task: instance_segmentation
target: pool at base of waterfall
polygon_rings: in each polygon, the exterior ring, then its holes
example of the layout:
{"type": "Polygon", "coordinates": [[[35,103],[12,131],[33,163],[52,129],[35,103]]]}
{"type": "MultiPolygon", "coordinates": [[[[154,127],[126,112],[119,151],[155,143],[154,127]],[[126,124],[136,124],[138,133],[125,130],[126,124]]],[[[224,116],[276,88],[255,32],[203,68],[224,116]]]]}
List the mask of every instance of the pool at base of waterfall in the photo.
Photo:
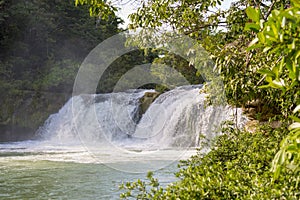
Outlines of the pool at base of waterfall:
{"type": "Polygon", "coordinates": [[[134,154],[143,154],[143,160],[138,160],[134,158],[116,156],[111,152],[103,151],[96,156],[89,152],[81,145],[72,145],[64,146],[54,145],[39,141],[23,141],[25,142],[5,143],[0,144],[0,199],[118,199],[121,192],[118,187],[122,182],[135,181],[139,179],[145,180],[147,171],[142,168],[148,169],[151,165],[156,170],[154,174],[164,186],[176,180],[174,173],[178,170],[177,166],[179,158],[183,159],[195,153],[195,150],[184,151],[177,149],[168,149],[157,152],[154,158],[153,153],[134,150],[134,154]],[[117,157],[109,163],[104,161],[108,156],[117,157]],[[180,152],[182,157],[177,157],[180,152]]]}
{"type": "MultiPolygon", "coordinates": [[[[145,178],[148,171],[155,171],[155,176],[165,185],[176,180],[174,174],[178,170],[177,165],[179,160],[188,158],[196,153],[196,149],[203,142],[209,141],[221,133],[220,125],[223,121],[233,119],[240,125],[244,120],[241,109],[237,110],[228,106],[209,106],[205,105],[206,94],[199,93],[200,86],[179,87],[159,95],[142,116],[140,110],[140,100],[148,90],[142,90],[105,94],[84,94],[72,97],[57,113],[50,116],[45,123],[37,132],[39,140],[8,143],[0,143],[0,199],[118,199],[120,192],[117,187],[123,182],[134,181],[139,178],[145,178]]],[[[210,149],[202,149],[207,152],[210,149]]]]}

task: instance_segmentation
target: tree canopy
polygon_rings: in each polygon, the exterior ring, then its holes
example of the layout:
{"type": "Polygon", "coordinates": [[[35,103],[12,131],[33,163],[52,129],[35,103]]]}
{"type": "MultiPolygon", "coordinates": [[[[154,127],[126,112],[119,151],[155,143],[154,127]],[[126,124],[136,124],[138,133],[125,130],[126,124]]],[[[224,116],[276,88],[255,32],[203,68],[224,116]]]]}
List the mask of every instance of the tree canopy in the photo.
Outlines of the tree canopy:
{"type": "MultiPolygon", "coordinates": [[[[133,29],[141,27],[145,28],[170,27],[175,31],[189,36],[197,40],[210,54],[215,63],[215,69],[221,74],[227,99],[230,104],[243,107],[247,110],[255,105],[256,112],[250,116],[256,120],[263,121],[278,119],[290,125],[289,130],[285,129],[285,137],[281,143],[281,147],[273,160],[271,171],[275,172],[274,178],[282,181],[282,177],[292,173],[292,177],[298,177],[292,181],[299,181],[300,129],[299,112],[300,108],[299,87],[300,60],[299,9],[300,4],[299,0],[284,1],[268,0],[264,1],[256,0],[243,0],[233,1],[229,9],[223,10],[218,7],[223,1],[208,0],[202,1],[150,0],[142,3],[140,8],[130,16],[132,22],[129,27],[133,29]],[[285,175],[279,175],[281,171],[285,175]]],[[[191,159],[188,169],[184,171],[183,179],[178,186],[170,187],[163,193],[161,188],[157,187],[157,181],[150,176],[149,181],[153,188],[149,193],[140,192],[141,197],[146,198],[152,195],[153,198],[164,198],[169,195],[173,197],[179,197],[190,189],[192,193],[202,198],[214,192],[216,188],[212,188],[205,193],[206,186],[201,187],[198,182],[194,189],[189,182],[193,182],[193,174],[201,173],[202,167],[206,167],[206,165],[201,166],[200,162],[205,162],[206,157],[202,158],[198,156],[191,159]],[[199,168],[194,164],[200,158],[199,168]],[[186,190],[180,190],[185,186],[186,190]]],[[[139,182],[128,185],[127,189],[139,188],[143,191],[144,183],[139,182]]],[[[223,176],[220,181],[223,181],[228,174],[224,174],[220,171],[223,176]]],[[[202,174],[199,179],[212,176],[202,174]]],[[[241,153],[240,156],[249,156],[241,153]]],[[[228,198],[233,198],[229,194],[228,198]]]]}
{"type": "MultiPolygon", "coordinates": [[[[150,191],[142,181],[121,186],[129,191],[122,196],[125,198],[132,195],[131,190],[138,189],[137,198],[155,198],[159,199],[180,197],[207,198],[213,199],[219,196],[230,198],[299,198],[300,128],[300,83],[300,0],[234,0],[228,9],[221,9],[222,0],[149,0],[140,2],[140,8],[130,16],[131,22],[128,29],[146,28],[163,29],[185,35],[193,39],[204,48],[214,63],[214,69],[222,78],[228,103],[235,106],[243,107],[252,119],[266,123],[272,120],[280,120],[282,127],[272,128],[261,127],[257,133],[252,134],[229,127],[224,131],[228,134],[216,139],[215,147],[207,156],[198,155],[190,159],[178,175],[182,180],[164,190],[149,173],[150,191]],[[255,113],[249,113],[252,108],[255,113]]],[[[21,119],[11,119],[16,114],[24,111],[19,106],[32,101],[29,113],[36,126],[47,117],[34,111],[45,109],[49,112],[56,109],[47,107],[50,103],[44,101],[41,91],[56,92],[70,92],[77,70],[82,59],[95,45],[109,37],[122,31],[118,26],[122,21],[116,16],[117,3],[101,0],[38,1],[2,0],[0,4],[0,80],[1,108],[0,124],[21,123],[25,126],[28,122],[26,116],[21,119]],[[34,92],[28,95],[27,91],[34,92]]],[[[105,73],[114,75],[101,79],[104,87],[98,88],[98,92],[110,92],[119,78],[136,64],[150,62],[170,65],[185,74],[192,83],[202,82],[198,76],[197,67],[174,54],[151,48],[149,53],[140,50],[123,55],[123,59],[117,59],[105,73]]]]}
{"type": "Polygon", "coordinates": [[[1,0],[0,5],[0,102],[0,126],[1,134],[14,129],[14,127],[24,127],[34,133],[35,129],[43,123],[51,113],[55,113],[71,95],[74,80],[80,65],[85,56],[99,43],[105,39],[121,31],[118,26],[122,21],[116,17],[101,19],[89,15],[88,6],[75,7],[73,0],[62,1],[38,0],[25,1],[21,0],[9,1],[11,0],[1,0]]]}

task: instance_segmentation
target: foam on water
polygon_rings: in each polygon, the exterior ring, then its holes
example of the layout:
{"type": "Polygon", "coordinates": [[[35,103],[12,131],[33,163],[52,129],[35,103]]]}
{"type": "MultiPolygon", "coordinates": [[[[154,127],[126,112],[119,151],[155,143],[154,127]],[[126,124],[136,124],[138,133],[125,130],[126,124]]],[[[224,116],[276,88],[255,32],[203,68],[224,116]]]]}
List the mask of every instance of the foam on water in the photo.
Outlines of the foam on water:
{"type": "MultiPolygon", "coordinates": [[[[199,94],[200,85],[179,87],[160,95],[151,105],[144,115],[140,116],[139,111],[140,99],[148,90],[135,90],[124,92],[105,94],[73,96],[57,113],[52,115],[38,131],[43,139],[39,141],[28,141],[16,143],[0,144],[0,152],[13,152],[4,159],[21,159],[67,161],[83,163],[106,163],[115,168],[115,163],[128,162],[135,162],[146,163],[137,170],[154,170],[174,161],[187,158],[195,153],[195,149],[201,142],[201,135],[210,140],[220,133],[220,124],[225,120],[233,119],[233,113],[238,113],[238,124],[242,125],[245,120],[241,113],[241,109],[236,110],[228,106],[205,106],[206,94],[199,94]],[[161,160],[163,164],[150,167],[148,161],[161,160]],[[13,153],[24,152],[23,157],[13,153]]],[[[133,170],[123,168],[120,170],[133,170]]]]}

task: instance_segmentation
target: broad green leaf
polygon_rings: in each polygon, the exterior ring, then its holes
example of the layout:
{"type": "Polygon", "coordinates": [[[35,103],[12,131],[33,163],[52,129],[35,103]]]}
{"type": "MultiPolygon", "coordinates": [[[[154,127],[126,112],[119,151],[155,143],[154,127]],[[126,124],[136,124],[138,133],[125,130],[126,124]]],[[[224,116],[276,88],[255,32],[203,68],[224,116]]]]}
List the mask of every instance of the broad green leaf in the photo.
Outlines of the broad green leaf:
{"type": "MultiPolygon", "coordinates": [[[[273,77],[269,76],[266,76],[266,81],[270,83],[273,81],[273,77]]],[[[274,76],[275,78],[275,75],[274,76]]]]}
{"type": "Polygon", "coordinates": [[[265,43],[266,42],[266,38],[263,32],[259,32],[257,35],[258,38],[261,43],[265,43]]]}
{"type": "Polygon", "coordinates": [[[298,0],[290,0],[293,6],[300,8],[300,1],[298,0]]]}
{"type": "Polygon", "coordinates": [[[291,79],[295,79],[296,77],[296,73],[293,68],[293,63],[290,59],[286,59],[285,64],[286,62],[286,68],[288,69],[289,73],[289,78],[291,79]]]}
{"type": "Polygon", "coordinates": [[[265,75],[272,76],[270,77],[275,77],[276,75],[273,71],[266,69],[260,69],[259,68],[258,73],[265,75]]]}
{"type": "Polygon", "coordinates": [[[291,14],[287,12],[283,12],[282,15],[283,16],[287,18],[288,19],[294,20],[295,18],[295,17],[291,15],[291,14]]]}
{"type": "Polygon", "coordinates": [[[245,50],[249,51],[255,49],[260,48],[264,45],[260,44],[256,44],[252,45],[246,48],[248,49],[245,50]]]}
{"type": "Polygon", "coordinates": [[[283,90],[286,90],[284,89],[285,85],[285,84],[283,80],[278,81],[280,80],[272,80],[274,81],[270,82],[270,86],[276,88],[283,90]]]}
{"type": "Polygon", "coordinates": [[[292,68],[294,73],[296,74],[297,72],[297,66],[295,62],[292,62],[292,68]]]}
{"type": "Polygon", "coordinates": [[[266,36],[266,41],[271,42],[278,42],[278,39],[277,41],[276,36],[274,36],[273,32],[268,32],[268,34],[266,36]]]}
{"type": "Polygon", "coordinates": [[[278,30],[276,26],[274,25],[276,24],[271,24],[271,25],[274,35],[275,38],[278,39],[278,30]]]}
{"type": "Polygon", "coordinates": [[[293,116],[289,116],[290,118],[296,122],[300,122],[300,119],[297,117],[293,116]]]}
{"type": "Polygon", "coordinates": [[[286,148],[286,152],[287,151],[291,153],[297,153],[298,152],[298,148],[297,145],[290,145],[286,148]]]}
{"type": "Polygon", "coordinates": [[[245,28],[246,31],[252,30],[250,31],[258,32],[260,29],[260,25],[255,23],[246,23],[245,28]]]}
{"type": "Polygon", "coordinates": [[[298,51],[295,53],[295,59],[299,59],[297,58],[300,57],[300,50],[296,50],[298,51]]]}
{"type": "Polygon", "coordinates": [[[274,72],[276,80],[277,79],[279,79],[279,70],[277,66],[274,66],[272,69],[273,73],[274,72]]]}
{"type": "Polygon", "coordinates": [[[256,9],[252,7],[247,7],[246,9],[246,13],[249,18],[255,22],[259,22],[260,18],[260,10],[258,9],[256,9]]]}

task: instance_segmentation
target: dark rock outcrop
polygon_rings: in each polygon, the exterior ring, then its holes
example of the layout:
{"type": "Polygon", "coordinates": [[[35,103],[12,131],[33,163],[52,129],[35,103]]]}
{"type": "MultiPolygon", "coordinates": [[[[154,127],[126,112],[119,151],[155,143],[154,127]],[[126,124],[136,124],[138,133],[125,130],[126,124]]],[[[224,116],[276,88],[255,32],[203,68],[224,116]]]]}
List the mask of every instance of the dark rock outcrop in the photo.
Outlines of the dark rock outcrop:
{"type": "Polygon", "coordinates": [[[140,116],[143,115],[150,106],[153,101],[154,103],[154,100],[162,93],[158,92],[146,92],[142,98],[140,100],[140,107],[139,112],[140,116]]]}
{"type": "Polygon", "coordinates": [[[70,93],[39,92],[31,91],[22,91],[17,95],[12,95],[7,97],[0,100],[0,142],[6,142],[27,140],[36,138],[35,134],[36,130],[40,127],[49,116],[51,114],[58,112],[58,111],[70,97],[70,93]]]}

